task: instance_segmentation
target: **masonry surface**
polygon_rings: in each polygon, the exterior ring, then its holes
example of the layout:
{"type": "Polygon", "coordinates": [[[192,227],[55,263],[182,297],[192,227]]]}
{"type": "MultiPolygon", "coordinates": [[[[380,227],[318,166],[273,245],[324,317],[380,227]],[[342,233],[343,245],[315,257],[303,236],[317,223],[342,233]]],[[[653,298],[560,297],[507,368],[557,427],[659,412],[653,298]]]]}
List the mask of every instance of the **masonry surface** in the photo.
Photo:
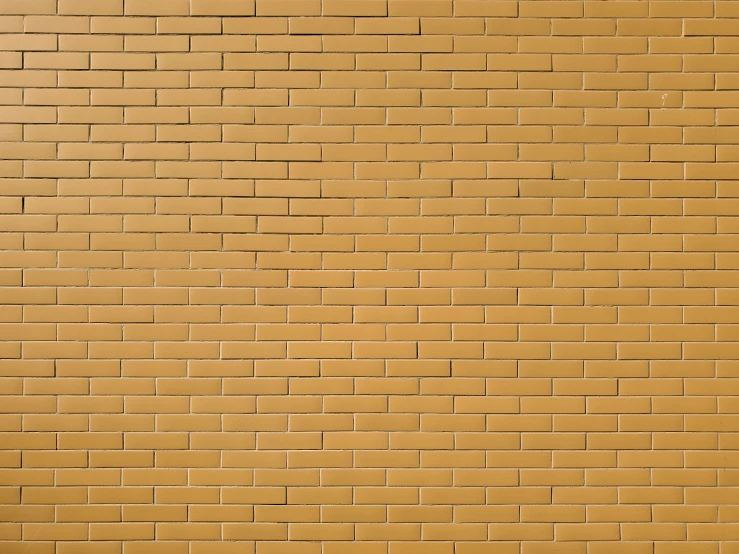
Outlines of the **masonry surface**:
{"type": "Polygon", "coordinates": [[[738,554],[739,544],[739,1],[255,0],[0,0],[0,553],[25,554],[738,554]]]}

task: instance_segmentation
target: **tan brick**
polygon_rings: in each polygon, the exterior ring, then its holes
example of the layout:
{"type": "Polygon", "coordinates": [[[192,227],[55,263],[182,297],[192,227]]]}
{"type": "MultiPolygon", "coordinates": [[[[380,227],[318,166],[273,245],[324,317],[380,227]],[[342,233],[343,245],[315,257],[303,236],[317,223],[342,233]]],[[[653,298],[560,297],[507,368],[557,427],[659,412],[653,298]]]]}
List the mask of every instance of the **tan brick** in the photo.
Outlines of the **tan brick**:
{"type": "Polygon", "coordinates": [[[0,0],[0,232],[0,392],[0,521],[0,536],[9,552],[230,553],[237,547],[256,554],[279,552],[342,553],[350,540],[359,554],[483,552],[561,553],[733,552],[737,456],[736,360],[739,191],[733,181],[738,159],[737,7],[730,1],[592,2],[441,0],[168,0],[153,3],[140,0],[0,0]]]}

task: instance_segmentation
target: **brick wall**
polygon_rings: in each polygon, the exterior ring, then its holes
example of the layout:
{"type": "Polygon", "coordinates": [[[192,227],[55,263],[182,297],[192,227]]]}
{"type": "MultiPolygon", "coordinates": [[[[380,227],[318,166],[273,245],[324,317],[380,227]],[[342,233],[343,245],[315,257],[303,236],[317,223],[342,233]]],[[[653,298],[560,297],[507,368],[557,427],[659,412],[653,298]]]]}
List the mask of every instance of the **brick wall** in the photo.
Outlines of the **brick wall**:
{"type": "Polygon", "coordinates": [[[19,554],[738,554],[739,540],[739,1],[255,0],[0,0],[0,553],[19,554]]]}

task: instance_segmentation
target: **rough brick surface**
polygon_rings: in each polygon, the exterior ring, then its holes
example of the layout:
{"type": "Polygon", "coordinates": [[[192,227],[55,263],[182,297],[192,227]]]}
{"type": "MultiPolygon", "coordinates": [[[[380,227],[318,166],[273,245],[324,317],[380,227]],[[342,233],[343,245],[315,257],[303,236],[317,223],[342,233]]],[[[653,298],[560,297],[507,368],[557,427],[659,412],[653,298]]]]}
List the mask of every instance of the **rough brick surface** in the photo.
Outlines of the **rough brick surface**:
{"type": "Polygon", "coordinates": [[[738,554],[739,536],[739,1],[261,0],[0,0],[0,554],[738,554]]]}

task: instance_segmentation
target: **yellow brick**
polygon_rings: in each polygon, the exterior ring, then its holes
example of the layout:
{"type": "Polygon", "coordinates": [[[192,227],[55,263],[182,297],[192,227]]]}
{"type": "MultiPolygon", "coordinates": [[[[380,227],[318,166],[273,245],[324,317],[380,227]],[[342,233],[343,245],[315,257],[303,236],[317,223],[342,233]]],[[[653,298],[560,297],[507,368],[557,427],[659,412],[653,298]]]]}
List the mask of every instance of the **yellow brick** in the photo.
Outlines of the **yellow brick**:
{"type": "Polygon", "coordinates": [[[355,0],[104,0],[0,0],[0,232],[0,379],[0,467],[0,535],[10,552],[231,553],[309,552],[341,553],[350,540],[359,554],[479,554],[494,546],[504,554],[733,552],[737,455],[737,297],[739,191],[734,182],[738,157],[737,7],[731,1],[595,1],[355,0]]]}

